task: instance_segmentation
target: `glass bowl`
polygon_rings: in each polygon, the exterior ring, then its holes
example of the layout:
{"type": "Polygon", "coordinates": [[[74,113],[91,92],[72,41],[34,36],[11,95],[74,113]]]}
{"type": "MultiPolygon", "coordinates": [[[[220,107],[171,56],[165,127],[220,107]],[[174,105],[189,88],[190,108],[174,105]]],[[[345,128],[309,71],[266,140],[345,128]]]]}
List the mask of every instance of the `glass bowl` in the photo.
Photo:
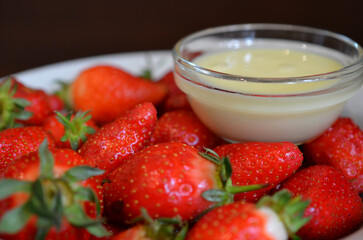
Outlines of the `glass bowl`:
{"type": "Polygon", "coordinates": [[[205,125],[221,137],[230,142],[262,141],[267,142],[289,141],[297,144],[301,144],[316,137],[326,130],[339,116],[346,101],[356,94],[362,85],[363,81],[363,51],[360,45],[347,37],[339,34],[324,30],[301,26],[278,24],[240,24],[206,29],[187,36],[178,41],[173,49],[174,69],[175,80],[180,89],[187,94],[190,103],[194,111],[205,125]],[[343,66],[337,70],[310,75],[287,77],[257,77],[218,71],[198,65],[198,60],[219,53],[230,51],[236,51],[248,49],[275,49],[285,51],[297,51],[308,54],[315,54],[338,62],[343,66]]]}

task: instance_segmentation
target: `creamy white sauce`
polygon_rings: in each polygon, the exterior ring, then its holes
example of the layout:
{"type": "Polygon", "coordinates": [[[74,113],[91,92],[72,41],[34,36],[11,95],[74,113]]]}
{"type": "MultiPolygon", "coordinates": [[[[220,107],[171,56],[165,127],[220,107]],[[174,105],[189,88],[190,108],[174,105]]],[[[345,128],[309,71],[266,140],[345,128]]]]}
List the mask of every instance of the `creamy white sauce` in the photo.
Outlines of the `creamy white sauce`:
{"type": "Polygon", "coordinates": [[[331,72],[342,68],[342,64],[334,59],[316,54],[301,51],[291,50],[289,48],[279,49],[247,48],[247,49],[224,51],[206,55],[196,60],[195,63],[200,66],[216,71],[226,73],[240,75],[248,77],[267,78],[279,78],[307,76],[331,72]]]}

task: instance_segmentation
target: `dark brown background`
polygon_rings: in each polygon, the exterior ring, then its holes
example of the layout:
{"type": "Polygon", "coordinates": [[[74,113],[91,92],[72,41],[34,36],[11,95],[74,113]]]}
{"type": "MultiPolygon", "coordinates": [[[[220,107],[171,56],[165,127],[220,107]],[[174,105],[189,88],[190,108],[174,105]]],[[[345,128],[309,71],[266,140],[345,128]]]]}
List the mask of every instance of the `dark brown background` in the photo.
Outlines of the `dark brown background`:
{"type": "Polygon", "coordinates": [[[248,0],[212,0],[206,1],[192,0],[177,1],[155,0],[76,0],[70,1],[50,0],[46,1],[34,0],[0,0],[0,77],[19,71],[51,63],[83,57],[104,54],[134,51],[171,49],[176,41],[183,36],[190,33],[204,28],[229,24],[269,22],[295,24],[327,29],[346,35],[363,45],[363,0],[328,1],[322,0],[306,0],[302,1],[286,0],[248,0]]]}

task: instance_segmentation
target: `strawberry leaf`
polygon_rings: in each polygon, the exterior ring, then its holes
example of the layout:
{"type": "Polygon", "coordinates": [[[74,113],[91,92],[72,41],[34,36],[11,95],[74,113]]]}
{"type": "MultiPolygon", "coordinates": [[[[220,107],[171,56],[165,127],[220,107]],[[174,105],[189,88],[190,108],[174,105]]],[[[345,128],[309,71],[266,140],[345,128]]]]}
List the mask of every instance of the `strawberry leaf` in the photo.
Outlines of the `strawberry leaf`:
{"type": "Polygon", "coordinates": [[[73,225],[77,227],[82,227],[86,228],[87,231],[93,235],[98,236],[96,237],[110,236],[110,233],[102,226],[103,219],[92,219],[87,216],[84,211],[82,207],[78,204],[74,204],[65,208],[64,209],[64,213],[68,221],[73,225]]]}
{"type": "Polygon", "coordinates": [[[221,180],[223,184],[224,186],[230,178],[232,174],[232,166],[230,161],[228,157],[223,157],[221,161],[222,162],[220,172],[220,173],[221,180]]]}
{"type": "Polygon", "coordinates": [[[188,228],[188,223],[185,223],[185,224],[177,234],[178,235],[176,235],[174,240],[184,240],[186,237],[189,227],[188,228]]]}
{"type": "Polygon", "coordinates": [[[150,80],[152,79],[152,73],[150,69],[146,69],[144,70],[143,70],[140,76],[140,77],[145,79],[150,80]]]}
{"type": "Polygon", "coordinates": [[[68,179],[72,181],[80,181],[85,180],[94,176],[102,175],[105,171],[100,169],[95,168],[88,166],[77,166],[68,170],[63,176],[68,179]]]}
{"type": "Polygon", "coordinates": [[[59,229],[61,228],[63,211],[62,202],[62,194],[60,190],[58,189],[57,189],[54,194],[51,200],[51,205],[50,205],[52,216],[53,221],[53,225],[55,225],[56,229],[60,230],[59,229]]]}
{"type": "Polygon", "coordinates": [[[38,178],[32,185],[32,189],[31,193],[32,193],[27,203],[26,204],[29,210],[30,211],[35,214],[41,217],[48,219],[48,221],[53,221],[53,217],[51,212],[48,207],[44,196],[44,191],[43,186],[40,180],[38,178]]]}
{"type": "MultiPolygon", "coordinates": [[[[13,113],[13,115],[14,119],[21,120],[28,120],[33,114],[33,113],[26,111],[20,111],[22,112],[13,113]]],[[[19,125],[20,127],[20,124],[19,125]]]]}
{"type": "Polygon", "coordinates": [[[217,165],[221,165],[222,162],[218,154],[214,151],[208,148],[203,148],[207,151],[205,153],[199,152],[200,155],[205,158],[209,160],[217,165]]]}
{"type": "Polygon", "coordinates": [[[39,147],[40,168],[40,177],[43,178],[48,178],[52,179],[53,178],[54,158],[52,154],[49,150],[48,147],[48,142],[46,138],[41,144],[39,147]]]}
{"type": "Polygon", "coordinates": [[[27,208],[28,207],[24,204],[9,211],[4,214],[0,222],[0,232],[5,233],[12,234],[17,232],[21,230],[26,224],[29,220],[32,214],[27,208]]]}
{"type": "Polygon", "coordinates": [[[9,76],[5,81],[0,83],[0,130],[21,126],[23,126],[15,120],[26,120],[30,118],[32,114],[24,109],[26,106],[30,105],[30,102],[24,99],[19,98],[15,98],[14,95],[17,90],[17,84],[14,80],[14,86],[12,80],[9,76]]]}
{"type": "Polygon", "coordinates": [[[46,219],[40,218],[38,218],[37,223],[37,231],[35,237],[36,240],[42,240],[46,238],[46,236],[50,230],[52,226],[52,223],[46,219]]]}
{"type": "Polygon", "coordinates": [[[99,201],[97,196],[95,192],[90,188],[81,187],[75,190],[76,194],[75,197],[77,200],[88,201],[94,202],[96,206],[97,215],[100,215],[101,209],[99,201]]]}
{"type": "Polygon", "coordinates": [[[69,113],[65,116],[59,112],[55,112],[57,120],[64,126],[65,132],[64,136],[62,136],[61,141],[64,142],[69,141],[73,150],[78,150],[78,149],[80,145],[80,141],[85,142],[87,138],[85,134],[92,134],[96,132],[96,130],[95,129],[85,124],[91,119],[91,114],[90,116],[89,111],[80,111],[75,114],[75,115],[73,119],[71,118],[73,114],[69,113]]]}
{"type": "Polygon", "coordinates": [[[95,224],[97,225],[93,225],[86,227],[87,231],[93,235],[97,237],[105,237],[113,235],[109,232],[107,230],[104,226],[100,224],[95,224]]]}
{"type": "Polygon", "coordinates": [[[14,179],[1,179],[0,182],[0,190],[1,188],[0,195],[0,200],[1,200],[17,192],[27,192],[29,193],[31,189],[31,182],[22,181],[14,179]]]}
{"type": "Polygon", "coordinates": [[[306,209],[310,202],[309,200],[303,200],[300,195],[293,198],[291,193],[287,190],[284,189],[277,192],[272,196],[266,195],[260,199],[258,203],[257,202],[257,207],[268,206],[276,212],[288,231],[289,235],[292,239],[299,239],[295,233],[311,219],[308,217],[304,217],[305,208],[306,209]]]}
{"type": "Polygon", "coordinates": [[[40,171],[39,178],[32,182],[23,182],[13,179],[4,179],[0,180],[0,200],[18,191],[29,193],[29,197],[26,203],[20,207],[10,210],[5,213],[0,221],[0,232],[9,233],[15,233],[24,227],[32,215],[37,215],[37,226],[36,239],[45,239],[51,227],[54,227],[59,230],[64,219],[68,219],[69,223],[77,227],[84,227],[92,234],[98,237],[109,236],[108,232],[102,225],[103,218],[92,219],[86,214],[82,204],[85,201],[90,201],[96,203],[97,212],[99,217],[101,211],[99,202],[96,193],[90,188],[76,187],[72,186],[73,181],[81,181],[93,176],[97,176],[105,172],[99,169],[95,169],[88,166],[78,166],[67,171],[62,177],[58,178],[53,176],[54,160],[52,153],[49,151],[47,142],[45,139],[40,146],[39,152],[40,160],[40,171]]]}
{"type": "Polygon", "coordinates": [[[75,203],[71,205],[64,208],[64,213],[68,221],[73,225],[77,227],[86,227],[93,226],[98,224],[102,224],[103,219],[93,219],[87,216],[83,208],[77,203],[75,203]]]}
{"type": "Polygon", "coordinates": [[[151,218],[146,209],[142,207],[140,209],[141,215],[140,219],[144,221],[144,225],[146,232],[146,236],[151,239],[175,239],[179,234],[178,239],[183,240],[185,236],[187,228],[187,224],[182,221],[180,217],[172,218],[161,218],[155,219],[151,218]],[[183,232],[179,231],[183,230],[183,232]]]}
{"type": "Polygon", "coordinates": [[[211,189],[213,190],[208,190],[202,193],[202,197],[208,201],[213,202],[221,203],[225,203],[230,197],[228,193],[226,191],[218,189],[211,189]]]}

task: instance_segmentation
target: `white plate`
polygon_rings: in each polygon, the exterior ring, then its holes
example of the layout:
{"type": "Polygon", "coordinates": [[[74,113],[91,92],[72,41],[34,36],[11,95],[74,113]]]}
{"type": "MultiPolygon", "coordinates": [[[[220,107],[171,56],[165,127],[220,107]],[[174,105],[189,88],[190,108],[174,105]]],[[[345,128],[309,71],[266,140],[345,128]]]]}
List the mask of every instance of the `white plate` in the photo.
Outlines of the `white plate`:
{"type": "MultiPolygon", "coordinates": [[[[172,69],[172,57],[170,51],[152,51],[150,52],[143,52],[125,53],[105,55],[79,59],[53,64],[48,65],[14,74],[19,80],[28,86],[45,90],[48,92],[52,92],[59,87],[55,82],[59,80],[67,82],[71,82],[82,70],[94,65],[105,64],[109,64],[123,68],[133,74],[138,75],[145,69],[150,67],[151,62],[153,76],[156,80],[168,71],[172,69]]],[[[343,111],[342,115],[351,117],[363,130],[363,88],[361,88],[358,94],[347,103],[343,111]]],[[[344,240],[356,240],[363,239],[363,226],[359,231],[349,236],[344,238],[344,240]]]]}

